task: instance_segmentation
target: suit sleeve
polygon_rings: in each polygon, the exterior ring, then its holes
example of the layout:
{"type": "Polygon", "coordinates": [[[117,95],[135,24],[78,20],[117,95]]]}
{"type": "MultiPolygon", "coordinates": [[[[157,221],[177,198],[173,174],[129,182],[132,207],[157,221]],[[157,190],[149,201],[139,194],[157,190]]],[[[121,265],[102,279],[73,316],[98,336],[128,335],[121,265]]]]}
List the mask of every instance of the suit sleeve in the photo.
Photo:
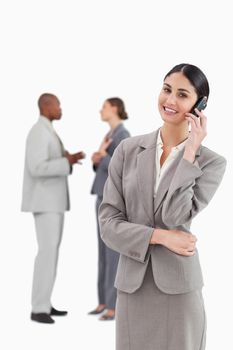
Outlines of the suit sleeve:
{"type": "Polygon", "coordinates": [[[140,262],[144,263],[146,259],[151,237],[154,230],[154,228],[143,225],[128,222],[126,212],[122,188],[122,175],[124,158],[123,153],[123,142],[116,149],[111,160],[109,167],[109,173],[104,190],[103,200],[99,210],[99,217],[101,236],[106,245],[117,252],[140,262]]]}
{"type": "Polygon", "coordinates": [[[177,226],[185,224],[194,218],[200,211],[206,207],[214,195],[217,189],[220,184],[224,174],[226,166],[226,161],[224,157],[220,156],[211,160],[201,169],[199,166],[198,162],[192,163],[182,158],[177,168],[172,180],[166,197],[163,203],[162,210],[162,218],[164,223],[169,226],[177,226]]]}
{"type": "Polygon", "coordinates": [[[33,177],[47,177],[62,176],[66,176],[70,174],[70,165],[66,157],[61,157],[54,159],[49,159],[49,140],[46,133],[36,130],[30,134],[27,141],[26,154],[26,159],[28,167],[30,172],[33,177]]]}

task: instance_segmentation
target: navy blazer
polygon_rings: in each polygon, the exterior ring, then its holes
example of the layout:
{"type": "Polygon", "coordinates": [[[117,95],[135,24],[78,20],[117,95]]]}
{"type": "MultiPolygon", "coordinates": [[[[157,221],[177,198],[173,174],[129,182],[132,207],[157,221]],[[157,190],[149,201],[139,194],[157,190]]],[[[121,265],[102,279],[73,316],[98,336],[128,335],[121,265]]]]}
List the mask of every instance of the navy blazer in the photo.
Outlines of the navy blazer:
{"type": "Polygon", "coordinates": [[[113,131],[111,137],[112,141],[107,150],[108,154],[104,157],[102,159],[98,165],[93,166],[93,170],[97,173],[96,174],[92,187],[91,192],[91,194],[96,194],[99,196],[103,196],[103,189],[108,176],[108,166],[115,149],[124,138],[130,137],[130,134],[123,124],[119,124],[113,131]]]}

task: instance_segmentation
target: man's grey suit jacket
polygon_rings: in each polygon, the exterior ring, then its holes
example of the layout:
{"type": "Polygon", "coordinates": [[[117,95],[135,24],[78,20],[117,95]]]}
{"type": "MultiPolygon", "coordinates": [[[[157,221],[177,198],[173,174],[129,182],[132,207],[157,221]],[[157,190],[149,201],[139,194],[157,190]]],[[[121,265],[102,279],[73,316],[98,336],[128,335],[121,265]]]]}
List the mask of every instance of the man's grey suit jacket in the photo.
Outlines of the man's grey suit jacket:
{"type": "Polygon", "coordinates": [[[177,229],[189,232],[192,219],[210,202],[222,179],[226,165],[225,158],[201,145],[196,154],[195,162],[191,163],[183,158],[183,149],[161,180],[157,192],[156,199],[153,198],[155,181],[155,163],[156,141],[159,130],[147,135],[133,137],[122,141],[115,151],[109,166],[109,175],[105,185],[103,200],[99,212],[99,217],[102,239],[112,249],[120,253],[120,257],[115,284],[116,288],[131,294],[141,286],[150,256],[151,258],[154,278],[157,285],[161,290],[169,294],[177,294],[190,292],[203,286],[203,279],[197,249],[194,256],[188,257],[179,255],[160,245],[150,245],[150,241],[154,228],[169,229],[177,229]]]}
{"type": "Polygon", "coordinates": [[[46,118],[41,116],[35,125],[31,129],[28,135],[26,143],[25,161],[23,185],[22,207],[22,211],[31,212],[63,212],[70,209],[69,199],[68,184],[67,177],[70,173],[70,166],[66,157],[64,157],[64,149],[62,144],[55,132],[50,121],[46,118]]]}

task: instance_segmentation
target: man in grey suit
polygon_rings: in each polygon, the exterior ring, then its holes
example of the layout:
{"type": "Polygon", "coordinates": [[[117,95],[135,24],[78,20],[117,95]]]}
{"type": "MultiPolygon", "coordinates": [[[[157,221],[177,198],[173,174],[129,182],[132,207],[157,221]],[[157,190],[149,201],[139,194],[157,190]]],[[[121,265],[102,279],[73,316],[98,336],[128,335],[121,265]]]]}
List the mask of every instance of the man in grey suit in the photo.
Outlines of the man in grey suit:
{"type": "Polygon", "coordinates": [[[38,253],[35,260],[34,271],[32,294],[32,308],[31,319],[38,322],[45,323],[54,323],[54,319],[50,316],[62,316],[68,313],[65,311],[59,311],[52,307],[51,302],[51,297],[56,275],[59,248],[62,236],[64,220],[64,212],[69,210],[69,197],[67,176],[72,173],[72,166],[85,157],[83,152],[72,154],[65,150],[61,141],[53,128],[52,121],[61,119],[62,112],[58,98],[54,94],[45,93],[39,97],[38,103],[40,114],[39,120],[31,129],[27,138],[26,147],[23,189],[22,211],[27,212],[32,212],[34,217],[38,246],[38,253]]]}

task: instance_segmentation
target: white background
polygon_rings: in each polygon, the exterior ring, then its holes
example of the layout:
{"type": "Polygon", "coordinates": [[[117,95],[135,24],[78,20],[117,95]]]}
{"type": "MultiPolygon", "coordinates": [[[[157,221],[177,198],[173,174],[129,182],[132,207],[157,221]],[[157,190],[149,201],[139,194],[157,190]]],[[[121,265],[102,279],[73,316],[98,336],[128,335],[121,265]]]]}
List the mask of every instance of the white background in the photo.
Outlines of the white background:
{"type": "Polygon", "coordinates": [[[108,127],[100,121],[99,110],[106,97],[120,96],[125,102],[130,118],[125,125],[133,135],[150,132],[162,124],[157,109],[157,98],[164,76],[175,64],[186,62],[199,66],[209,78],[211,93],[206,114],[208,118],[208,135],[204,144],[227,158],[228,166],[224,179],[212,202],[193,222],[193,231],[198,237],[198,243],[205,281],[204,295],[208,320],[207,350],[232,349],[232,297],[233,293],[232,274],[232,125],[232,96],[233,59],[232,50],[232,14],[230,10],[230,1],[153,1],[91,0],[79,1],[66,0],[14,1],[1,1],[0,9],[1,61],[0,69],[1,151],[1,225],[0,256],[1,283],[0,312],[1,325],[0,348],[5,350],[12,349],[89,349],[114,350],[114,322],[101,323],[95,318],[86,315],[88,311],[96,306],[97,243],[94,205],[96,198],[89,193],[94,176],[90,159],[92,152],[96,150],[108,127]],[[32,272],[36,246],[33,220],[30,214],[20,213],[24,152],[26,135],[38,116],[37,99],[42,92],[52,92],[60,98],[63,110],[63,119],[54,125],[68,150],[73,151],[85,150],[87,157],[82,166],[77,166],[70,178],[70,184],[72,211],[67,214],[59,264],[58,275],[53,297],[55,307],[69,309],[69,317],[58,319],[55,325],[42,325],[29,321],[32,272]]]}

